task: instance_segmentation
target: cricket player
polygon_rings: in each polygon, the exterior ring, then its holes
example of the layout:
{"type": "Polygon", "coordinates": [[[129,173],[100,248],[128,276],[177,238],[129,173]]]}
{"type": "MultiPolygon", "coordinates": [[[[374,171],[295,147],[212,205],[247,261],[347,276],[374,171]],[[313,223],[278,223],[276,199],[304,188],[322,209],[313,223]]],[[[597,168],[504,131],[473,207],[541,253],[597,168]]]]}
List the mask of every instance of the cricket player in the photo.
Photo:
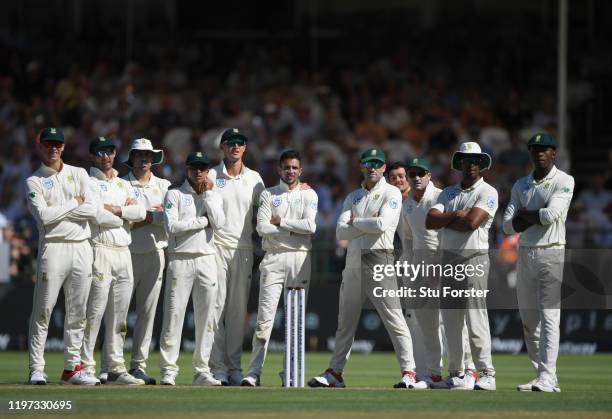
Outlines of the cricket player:
{"type": "Polygon", "coordinates": [[[33,306],[29,327],[28,345],[29,353],[29,384],[41,385],[46,383],[44,352],[50,318],[61,288],[64,287],[65,303],[64,334],[64,370],[59,384],[98,385],[99,381],[82,370],[80,353],[86,321],[86,305],[91,283],[93,257],[90,242],[91,232],[88,221],[95,216],[98,209],[89,185],[89,177],[85,169],[64,164],[61,157],[65,146],[64,134],[57,128],[44,128],[39,137],[39,148],[42,165],[26,181],[27,205],[37,224],[39,233],[38,270],[33,299],[33,306]]]}
{"type": "Polygon", "coordinates": [[[556,364],[559,347],[560,302],[563,271],[565,240],[565,223],[574,188],[574,178],[555,167],[554,162],[558,145],[554,137],[549,134],[537,134],[528,141],[528,147],[534,167],[533,173],[516,181],[511,192],[511,199],[503,218],[503,229],[506,234],[520,233],[517,275],[517,294],[519,307],[528,354],[536,373],[536,378],[528,383],[519,385],[516,389],[523,391],[560,392],[556,372],[556,364]]]}
{"type": "Polygon", "coordinates": [[[221,134],[220,145],[225,157],[209,174],[222,198],[227,221],[224,226],[214,231],[219,281],[219,289],[216,306],[217,326],[210,362],[211,369],[216,378],[226,385],[240,385],[242,381],[241,356],[245,330],[247,305],[251,282],[253,263],[253,208],[258,204],[261,193],[264,189],[264,184],[260,174],[246,167],[242,159],[247,147],[247,137],[236,128],[228,128],[221,134]]]}
{"type": "Polygon", "coordinates": [[[131,240],[130,227],[131,223],[142,221],[146,215],[145,207],[137,204],[125,180],[118,178],[118,173],[113,167],[116,151],[113,141],[105,137],[98,137],[91,142],[89,149],[93,165],[90,169],[90,186],[100,207],[98,214],[90,223],[92,238],[94,260],[93,267],[93,278],[87,306],[87,323],[81,352],[83,368],[91,375],[95,376],[95,364],[94,354],[96,341],[103,317],[105,318],[104,353],[109,363],[106,384],[142,385],[146,382],[127,373],[123,353],[127,323],[127,316],[133,288],[132,264],[129,247],[131,240]]]}
{"type": "MultiPolygon", "coordinates": [[[[426,225],[428,229],[442,229],[440,236],[440,248],[453,259],[445,259],[443,263],[451,263],[457,268],[466,268],[465,278],[458,279],[450,278],[451,284],[455,286],[466,284],[467,289],[486,290],[489,267],[489,230],[498,207],[498,194],[495,188],[485,182],[481,175],[481,171],[489,169],[491,164],[491,157],[486,153],[482,153],[479,144],[472,142],[461,143],[460,150],[454,153],[452,160],[452,168],[463,172],[463,179],[459,184],[447,187],[440,194],[436,204],[427,212],[426,225]]],[[[485,299],[467,298],[460,298],[454,304],[460,308],[442,309],[442,314],[448,348],[448,358],[450,378],[438,387],[465,390],[496,390],[495,375],[491,354],[491,339],[485,299]],[[475,366],[480,374],[474,385],[476,372],[464,370],[464,360],[463,329],[464,321],[467,326],[475,366]]]]}
{"type": "MultiPolygon", "coordinates": [[[[399,188],[403,198],[402,212],[398,227],[403,249],[402,260],[418,263],[422,261],[429,263],[439,263],[439,231],[426,228],[425,222],[428,211],[436,203],[441,190],[432,183],[428,161],[422,158],[415,158],[405,163],[398,163],[398,169],[388,171],[390,183],[399,188]]],[[[441,381],[442,351],[445,345],[443,337],[443,326],[439,309],[439,299],[435,297],[418,300],[427,304],[425,309],[407,309],[406,318],[412,337],[417,377],[417,387],[425,385],[431,386],[441,381]]],[[[465,369],[474,370],[467,332],[467,328],[464,324],[463,335],[464,339],[465,369]]],[[[439,278],[422,277],[417,280],[418,284],[434,290],[439,288],[439,278]]]]}
{"type": "Polygon", "coordinates": [[[144,380],[146,384],[154,385],[157,381],[146,374],[147,361],[150,349],[155,315],[162,285],[162,279],[165,262],[164,250],[168,244],[168,237],[164,226],[163,201],[170,185],[169,181],[158,177],[151,172],[152,166],[159,165],[163,162],[164,155],[162,150],[155,150],[149,139],[141,138],[133,141],[129,153],[129,158],[125,163],[131,170],[123,179],[127,181],[136,201],[146,209],[146,219],[132,225],[132,240],[130,248],[133,269],[135,307],[137,316],[134,328],[131,362],[129,373],[135,377],[144,380]]]}
{"type": "Polygon", "coordinates": [[[200,152],[194,152],[189,154],[186,160],[187,178],[180,188],[168,190],[164,206],[165,226],[169,234],[169,260],[166,278],[163,325],[160,340],[160,364],[161,374],[160,383],[166,385],[175,385],[175,379],[179,371],[177,363],[180,349],[185,312],[190,295],[193,299],[195,327],[195,347],[193,357],[194,376],[193,385],[220,386],[221,382],[212,376],[209,366],[209,360],[215,328],[215,305],[218,289],[217,263],[215,257],[214,232],[225,224],[226,218],[219,193],[213,189],[213,183],[208,177],[210,163],[208,157],[200,152]]]}
{"type": "Polygon", "coordinates": [[[316,192],[312,189],[303,190],[300,186],[300,178],[302,171],[300,154],[292,149],[281,153],[278,172],[281,178],[279,185],[265,190],[261,195],[260,204],[257,216],[257,231],[263,239],[262,246],[266,253],[260,265],[260,287],[257,320],[252,343],[253,347],[250,367],[247,375],[242,381],[243,386],[258,386],[280,297],[288,287],[299,287],[307,290],[310,281],[311,265],[310,251],[311,247],[311,236],[315,233],[316,227],[315,220],[317,212],[318,200],[316,192]]]}
{"type": "MultiPolygon", "coordinates": [[[[345,387],[342,372],[350,354],[364,299],[368,297],[376,309],[391,338],[402,373],[402,378],[397,387],[412,388],[416,378],[410,333],[407,326],[399,300],[375,296],[373,279],[367,278],[362,279],[362,259],[373,260],[384,265],[394,265],[393,244],[394,234],[399,221],[402,197],[400,191],[387,183],[383,175],[386,169],[384,152],[379,149],[368,149],[360,155],[361,169],[364,179],[362,187],[350,193],[345,200],[341,214],[337,222],[336,232],[338,240],[349,240],[339,299],[338,327],[336,332],[334,353],[328,369],[321,375],[311,379],[307,385],[314,387],[345,387]]],[[[397,289],[396,278],[392,276],[393,288],[397,289]]]]}

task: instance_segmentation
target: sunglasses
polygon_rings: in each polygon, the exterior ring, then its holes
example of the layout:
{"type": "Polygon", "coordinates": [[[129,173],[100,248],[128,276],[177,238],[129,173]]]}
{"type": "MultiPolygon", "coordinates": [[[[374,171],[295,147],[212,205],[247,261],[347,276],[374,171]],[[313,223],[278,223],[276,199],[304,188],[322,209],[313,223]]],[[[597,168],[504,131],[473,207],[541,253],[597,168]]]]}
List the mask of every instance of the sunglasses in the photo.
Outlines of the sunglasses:
{"type": "Polygon", "coordinates": [[[209,166],[203,165],[189,165],[188,168],[189,170],[196,171],[205,171],[209,169],[209,166]]]}
{"type": "Polygon", "coordinates": [[[482,161],[480,158],[476,157],[465,157],[467,158],[463,158],[462,161],[464,164],[469,165],[473,164],[479,166],[481,166],[480,165],[482,161]]]}
{"type": "Polygon", "coordinates": [[[421,171],[409,171],[408,173],[408,177],[410,178],[421,177],[421,178],[425,176],[427,172],[423,170],[419,170],[421,171]]]}
{"type": "Polygon", "coordinates": [[[224,143],[230,148],[233,146],[244,146],[246,145],[246,141],[242,140],[232,140],[234,141],[224,143]]]}
{"type": "Polygon", "coordinates": [[[54,141],[43,141],[42,143],[45,148],[52,149],[50,148],[60,149],[62,148],[64,144],[62,142],[54,141]]]}
{"type": "Polygon", "coordinates": [[[96,157],[108,157],[114,154],[115,150],[114,148],[106,148],[108,149],[103,149],[99,150],[94,153],[96,157]]]}
{"type": "Polygon", "coordinates": [[[361,167],[368,169],[379,169],[386,163],[376,160],[372,161],[363,162],[361,163],[361,167]]]}

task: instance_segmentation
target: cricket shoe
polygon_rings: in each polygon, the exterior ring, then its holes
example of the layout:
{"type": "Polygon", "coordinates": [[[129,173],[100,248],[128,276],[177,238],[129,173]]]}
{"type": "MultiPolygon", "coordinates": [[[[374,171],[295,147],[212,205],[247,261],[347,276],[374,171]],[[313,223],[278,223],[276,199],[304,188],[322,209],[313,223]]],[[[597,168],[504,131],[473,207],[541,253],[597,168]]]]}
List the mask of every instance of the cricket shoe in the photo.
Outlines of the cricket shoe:
{"type": "Polygon", "coordinates": [[[156,384],[156,380],[152,377],[148,376],[144,370],[140,368],[134,368],[129,371],[129,374],[138,379],[140,379],[144,381],[146,385],[154,385],[156,384]]]}
{"type": "Polygon", "coordinates": [[[313,378],[308,382],[308,386],[313,387],[341,388],[345,388],[346,387],[341,374],[336,372],[333,369],[329,368],[321,375],[313,378]]]}
{"type": "Polygon", "coordinates": [[[108,372],[100,372],[98,379],[100,380],[101,384],[106,384],[106,383],[108,379],[108,372]]]}
{"type": "Polygon", "coordinates": [[[260,377],[258,376],[250,375],[246,375],[241,382],[241,386],[248,387],[255,387],[260,386],[260,377]]]}
{"type": "Polygon", "coordinates": [[[100,385],[100,381],[95,377],[90,375],[81,369],[81,365],[77,364],[74,370],[70,371],[64,370],[64,371],[61,377],[60,384],[65,385],[87,385],[91,386],[100,385]]]}
{"type": "Polygon", "coordinates": [[[418,381],[417,383],[416,374],[412,371],[404,371],[400,382],[394,385],[393,388],[418,389],[425,389],[428,387],[424,381],[418,381]]]}
{"type": "Polygon", "coordinates": [[[194,379],[192,384],[195,386],[222,386],[222,382],[214,378],[212,374],[208,373],[198,373],[194,375],[194,379]]]}
{"type": "Polygon", "coordinates": [[[474,389],[477,390],[496,391],[496,381],[495,376],[493,372],[489,372],[485,370],[485,371],[480,374],[478,380],[474,385],[474,389]]]}
{"type": "Polygon", "coordinates": [[[37,370],[33,370],[35,371],[31,371],[29,375],[28,384],[33,385],[46,385],[47,383],[47,376],[43,371],[37,370]]]}
{"type": "Polygon", "coordinates": [[[218,380],[222,383],[223,386],[229,386],[230,384],[229,379],[229,375],[225,372],[217,372],[215,373],[214,374],[214,378],[218,380]]]}
{"type": "Polygon", "coordinates": [[[535,392],[547,392],[551,393],[556,392],[556,393],[561,392],[561,389],[559,388],[557,383],[551,384],[552,383],[548,380],[542,379],[543,378],[539,378],[535,380],[535,381],[532,385],[532,391],[535,392]]]}
{"type": "Polygon", "coordinates": [[[162,371],[160,379],[160,384],[163,385],[176,386],[175,381],[177,374],[174,372],[168,371],[164,372],[162,371]]]}
{"type": "Polygon", "coordinates": [[[136,378],[130,374],[126,372],[118,373],[110,372],[108,374],[107,385],[145,385],[144,380],[136,378]]]}
{"type": "Polygon", "coordinates": [[[230,373],[228,381],[230,386],[240,386],[244,377],[243,376],[240,370],[235,370],[230,373]]]}

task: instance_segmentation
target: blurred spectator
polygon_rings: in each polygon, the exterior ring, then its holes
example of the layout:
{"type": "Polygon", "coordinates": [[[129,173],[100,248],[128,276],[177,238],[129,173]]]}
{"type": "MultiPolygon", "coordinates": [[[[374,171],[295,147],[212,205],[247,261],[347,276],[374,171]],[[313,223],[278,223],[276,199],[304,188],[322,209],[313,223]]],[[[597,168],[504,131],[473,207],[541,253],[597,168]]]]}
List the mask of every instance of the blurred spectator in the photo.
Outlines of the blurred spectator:
{"type": "Polygon", "coordinates": [[[604,211],[612,201],[612,192],[604,188],[606,180],[602,174],[593,174],[590,180],[590,184],[579,195],[578,200],[586,211],[587,217],[587,221],[592,229],[596,230],[608,222],[608,218],[604,211]]]}

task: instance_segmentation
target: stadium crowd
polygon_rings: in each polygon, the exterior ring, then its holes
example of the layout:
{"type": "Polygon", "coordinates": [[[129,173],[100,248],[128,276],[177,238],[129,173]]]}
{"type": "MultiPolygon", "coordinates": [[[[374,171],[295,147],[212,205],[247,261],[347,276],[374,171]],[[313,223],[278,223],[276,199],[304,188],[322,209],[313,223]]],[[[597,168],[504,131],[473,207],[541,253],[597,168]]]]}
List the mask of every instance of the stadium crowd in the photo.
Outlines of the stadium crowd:
{"type": "MultiPolygon", "coordinates": [[[[40,164],[35,150],[37,135],[44,126],[61,126],[67,138],[65,161],[77,166],[89,167],[88,143],[100,134],[115,139],[120,162],[125,160],[132,139],[144,136],[166,152],[166,160],[157,173],[177,185],[185,176],[181,166],[189,152],[201,149],[214,160],[220,160],[219,135],[225,127],[236,127],[249,135],[246,165],[260,172],[267,186],[276,182],[276,161],[281,150],[293,148],[303,153],[304,180],[315,188],[320,200],[317,239],[331,238],[344,197],[359,181],[358,152],[369,147],[383,147],[392,162],[425,155],[432,164],[433,177],[440,186],[458,182],[460,173],[450,169],[450,156],[460,142],[476,140],[493,158],[492,170],[485,172],[485,180],[499,189],[500,207],[505,207],[514,181],[529,171],[530,164],[525,144],[530,135],[545,130],[556,135],[557,123],[555,100],[549,91],[521,90],[499,82],[494,90],[479,86],[466,78],[477,64],[474,57],[465,57],[468,63],[453,69],[426,54],[416,58],[404,50],[362,66],[354,65],[338,69],[322,65],[315,71],[293,64],[288,48],[255,48],[246,56],[236,57],[228,73],[196,73],[193,69],[206,55],[206,50],[190,44],[177,51],[170,51],[162,44],[153,44],[146,62],[133,62],[121,67],[101,52],[87,66],[79,60],[79,50],[62,51],[63,70],[48,70],[48,60],[13,51],[0,71],[0,222],[4,240],[11,244],[11,279],[30,280],[34,274],[37,234],[25,205],[23,181],[40,164]]],[[[606,188],[606,173],[588,177],[577,177],[579,189],[567,220],[568,248],[612,247],[612,192],[606,188]]],[[[492,236],[497,248],[503,239],[499,213],[492,236]]],[[[536,87],[543,74],[531,74],[532,85],[536,87]]],[[[122,175],[128,168],[118,167],[122,175]]]]}

